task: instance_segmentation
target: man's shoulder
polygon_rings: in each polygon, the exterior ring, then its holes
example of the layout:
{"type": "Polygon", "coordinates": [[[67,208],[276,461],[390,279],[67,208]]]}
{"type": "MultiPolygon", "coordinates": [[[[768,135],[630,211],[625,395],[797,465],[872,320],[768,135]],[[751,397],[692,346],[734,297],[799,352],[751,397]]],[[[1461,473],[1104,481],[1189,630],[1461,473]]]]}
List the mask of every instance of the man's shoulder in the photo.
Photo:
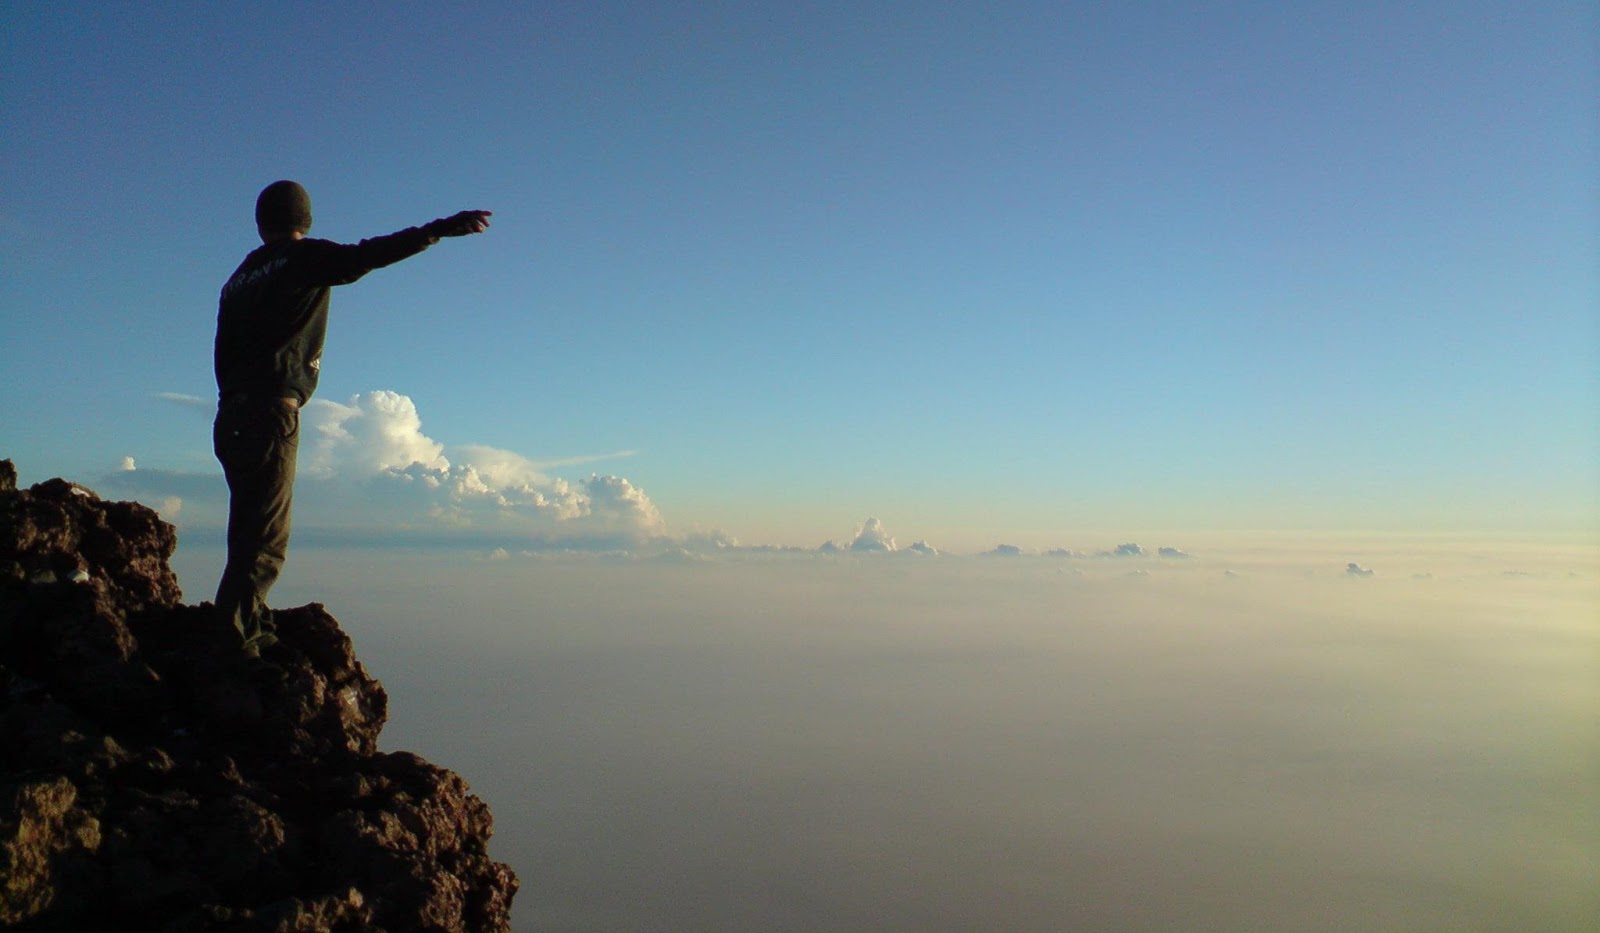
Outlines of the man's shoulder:
{"type": "Polygon", "coordinates": [[[302,237],[297,240],[285,240],[281,243],[285,256],[291,256],[322,253],[323,250],[338,250],[339,245],[331,240],[319,240],[313,237],[302,237]]]}
{"type": "Polygon", "coordinates": [[[341,244],[325,239],[302,238],[265,244],[251,256],[259,264],[272,264],[292,270],[315,266],[334,253],[344,248],[341,244]]]}
{"type": "Polygon", "coordinates": [[[221,293],[224,299],[243,288],[263,286],[275,281],[281,281],[283,275],[294,275],[293,269],[307,258],[311,258],[315,253],[301,252],[300,245],[310,241],[302,240],[276,240],[261,245],[249,252],[224,285],[221,293]]]}
{"type": "Polygon", "coordinates": [[[326,239],[305,237],[294,241],[290,241],[291,249],[284,254],[295,259],[314,259],[347,249],[346,245],[335,241],[326,239]]]}

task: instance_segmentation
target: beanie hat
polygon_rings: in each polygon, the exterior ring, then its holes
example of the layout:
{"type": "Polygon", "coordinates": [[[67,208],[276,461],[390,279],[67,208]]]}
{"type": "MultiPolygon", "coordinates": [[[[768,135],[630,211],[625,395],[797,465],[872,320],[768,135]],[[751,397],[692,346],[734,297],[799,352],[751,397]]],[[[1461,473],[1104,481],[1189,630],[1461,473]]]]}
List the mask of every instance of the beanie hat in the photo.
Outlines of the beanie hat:
{"type": "Polygon", "coordinates": [[[295,181],[281,180],[269,185],[261,191],[256,203],[256,222],[259,229],[270,232],[296,231],[303,233],[310,231],[312,223],[311,203],[308,192],[295,181]]]}

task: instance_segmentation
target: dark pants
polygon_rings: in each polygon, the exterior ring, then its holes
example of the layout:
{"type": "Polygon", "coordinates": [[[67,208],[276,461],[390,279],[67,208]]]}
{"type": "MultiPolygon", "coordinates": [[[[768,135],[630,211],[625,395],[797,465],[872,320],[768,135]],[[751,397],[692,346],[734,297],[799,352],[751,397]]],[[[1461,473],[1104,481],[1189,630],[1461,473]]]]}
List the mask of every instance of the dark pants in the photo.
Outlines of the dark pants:
{"type": "Polygon", "coordinates": [[[292,399],[229,399],[220,405],[213,432],[214,450],[222,466],[231,493],[227,539],[228,560],[214,600],[218,608],[247,641],[261,632],[266,613],[265,596],[282,570],[290,534],[290,515],[298,445],[299,405],[292,399]]]}

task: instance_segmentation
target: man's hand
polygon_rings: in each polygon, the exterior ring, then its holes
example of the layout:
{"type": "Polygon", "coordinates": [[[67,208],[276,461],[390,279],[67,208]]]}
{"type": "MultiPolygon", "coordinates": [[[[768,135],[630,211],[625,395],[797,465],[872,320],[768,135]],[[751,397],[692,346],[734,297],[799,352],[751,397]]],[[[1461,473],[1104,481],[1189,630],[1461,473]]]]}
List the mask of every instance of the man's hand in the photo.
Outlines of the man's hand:
{"type": "Polygon", "coordinates": [[[435,220],[423,226],[423,231],[433,238],[458,237],[484,232],[490,225],[488,221],[493,212],[478,210],[467,210],[448,217],[435,220]]]}

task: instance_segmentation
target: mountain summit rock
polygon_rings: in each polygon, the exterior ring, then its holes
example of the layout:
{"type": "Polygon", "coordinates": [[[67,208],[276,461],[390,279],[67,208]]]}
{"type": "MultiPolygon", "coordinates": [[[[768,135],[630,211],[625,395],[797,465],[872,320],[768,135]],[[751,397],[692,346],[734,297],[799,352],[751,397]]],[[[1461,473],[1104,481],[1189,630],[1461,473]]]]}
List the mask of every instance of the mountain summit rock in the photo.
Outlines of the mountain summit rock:
{"type": "Polygon", "coordinates": [[[185,606],[169,560],[177,544],[174,528],[140,503],[105,501],[81,486],[56,478],[19,491],[12,462],[0,460],[0,927],[19,930],[308,931],[509,931],[510,906],[519,884],[511,868],[488,858],[492,813],[458,775],[407,752],[379,752],[377,739],[387,716],[387,695],[356,657],[350,640],[320,604],[275,612],[277,643],[252,660],[210,605],[185,606]]]}

